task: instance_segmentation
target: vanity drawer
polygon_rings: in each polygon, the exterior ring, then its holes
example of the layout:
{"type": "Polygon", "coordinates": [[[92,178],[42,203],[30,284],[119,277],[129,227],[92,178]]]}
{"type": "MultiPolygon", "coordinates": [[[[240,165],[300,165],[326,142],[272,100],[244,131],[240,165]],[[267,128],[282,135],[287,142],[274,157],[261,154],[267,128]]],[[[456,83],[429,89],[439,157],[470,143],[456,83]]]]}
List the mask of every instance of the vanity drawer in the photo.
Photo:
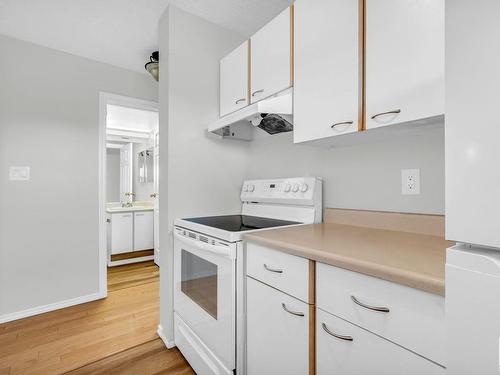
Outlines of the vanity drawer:
{"type": "Polygon", "coordinates": [[[317,263],[316,276],[316,302],[318,307],[339,317],[353,323],[415,352],[441,365],[445,365],[445,314],[443,297],[380,279],[324,264],[317,263]]]}
{"type": "MultiPolygon", "coordinates": [[[[248,242],[246,245],[246,259],[247,275],[286,293],[308,303],[312,303],[311,299],[314,297],[314,293],[309,293],[309,260],[265,247],[254,243],[248,242]]],[[[313,275],[315,271],[311,271],[313,275]]]]}

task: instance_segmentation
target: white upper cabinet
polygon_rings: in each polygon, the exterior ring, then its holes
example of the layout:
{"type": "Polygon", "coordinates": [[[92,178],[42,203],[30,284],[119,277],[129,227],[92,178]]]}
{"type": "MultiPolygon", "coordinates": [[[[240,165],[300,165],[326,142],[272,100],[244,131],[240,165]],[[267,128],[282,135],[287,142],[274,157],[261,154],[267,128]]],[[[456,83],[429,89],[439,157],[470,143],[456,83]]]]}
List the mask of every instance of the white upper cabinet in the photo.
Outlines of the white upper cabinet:
{"type": "Polygon", "coordinates": [[[224,116],[248,105],[248,41],[245,42],[220,61],[220,117],[224,116]]]}
{"type": "Polygon", "coordinates": [[[292,82],[291,65],[291,20],[292,8],[287,8],[251,37],[251,101],[252,103],[270,96],[291,86],[292,82]]]}
{"type": "Polygon", "coordinates": [[[430,117],[444,114],[444,0],[366,0],[366,128],[368,129],[430,117]]]}
{"type": "Polygon", "coordinates": [[[295,4],[294,19],[294,141],[299,142],[323,138],[358,131],[359,99],[359,0],[297,0],[295,4]]]}

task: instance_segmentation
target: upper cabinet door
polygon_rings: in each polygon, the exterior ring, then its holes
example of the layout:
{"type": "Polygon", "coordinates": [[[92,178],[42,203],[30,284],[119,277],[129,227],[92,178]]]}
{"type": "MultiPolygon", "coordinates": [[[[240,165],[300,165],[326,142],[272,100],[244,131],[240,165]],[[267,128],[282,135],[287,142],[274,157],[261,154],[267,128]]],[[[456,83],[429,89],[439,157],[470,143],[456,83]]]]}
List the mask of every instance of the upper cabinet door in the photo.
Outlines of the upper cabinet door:
{"type": "Polygon", "coordinates": [[[248,41],[245,42],[220,61],[220,115],[221,117],[235,111],[248,105],[248,41]]]}
{"type": "Polygon", "coordinates": [[[444,113],[444,0],[366,0],[366,128],[368,129],[440,115],[444,113]]]}
{"type": "Polygon", "coordinates": [[[357,131],[359,112],[359,65],[359,0],[297,0],[295,3],[294,20],[294,141],[299,142],[328,137],[357,131]]]}
{"type": "Polygon", "coordinates": [[[251,103],[255,102],[270,96],[291,86],[292,82],[291,65],[291,26],[292,8],[288,8],[281,13],[251,37],[251,103]]]}

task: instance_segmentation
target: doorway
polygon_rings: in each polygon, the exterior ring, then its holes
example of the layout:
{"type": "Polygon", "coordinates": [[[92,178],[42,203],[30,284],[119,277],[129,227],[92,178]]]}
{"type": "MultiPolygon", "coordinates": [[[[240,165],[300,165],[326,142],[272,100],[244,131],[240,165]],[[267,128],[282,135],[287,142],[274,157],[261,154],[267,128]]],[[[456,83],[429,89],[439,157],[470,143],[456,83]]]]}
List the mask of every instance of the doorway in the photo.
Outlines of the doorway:
{"type": "Polygon", "coordinates": [[[100,93],[99,104],[100,108],[99,129],[99,215],[100,219],[99,232],[99,260],[100,264],[99,287],[104,296],[108,294],[108,267],[112,267],[154,260],[158,266],[160,257],[158,231],[159,213],[158,178],[159,164],[159,138],[158,103],[107,93],[100,93]]]}

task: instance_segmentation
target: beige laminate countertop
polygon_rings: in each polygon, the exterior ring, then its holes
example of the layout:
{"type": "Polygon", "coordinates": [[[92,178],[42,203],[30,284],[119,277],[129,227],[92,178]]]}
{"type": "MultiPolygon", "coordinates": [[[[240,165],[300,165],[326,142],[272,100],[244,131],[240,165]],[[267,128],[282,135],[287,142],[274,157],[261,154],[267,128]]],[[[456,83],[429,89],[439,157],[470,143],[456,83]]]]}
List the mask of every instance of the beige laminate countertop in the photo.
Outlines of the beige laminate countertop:
{"type": "Polygon", "coordinates": [[[440,295],[445,295],[445,258],[446,248],[455,244],[441,237],[429,235],[347,225],[323,223],[319,224],[305,225],[273,229],[251,233],[245,235],[246,240],[268,246],[287,253],[361,273],[440,295]]]}

